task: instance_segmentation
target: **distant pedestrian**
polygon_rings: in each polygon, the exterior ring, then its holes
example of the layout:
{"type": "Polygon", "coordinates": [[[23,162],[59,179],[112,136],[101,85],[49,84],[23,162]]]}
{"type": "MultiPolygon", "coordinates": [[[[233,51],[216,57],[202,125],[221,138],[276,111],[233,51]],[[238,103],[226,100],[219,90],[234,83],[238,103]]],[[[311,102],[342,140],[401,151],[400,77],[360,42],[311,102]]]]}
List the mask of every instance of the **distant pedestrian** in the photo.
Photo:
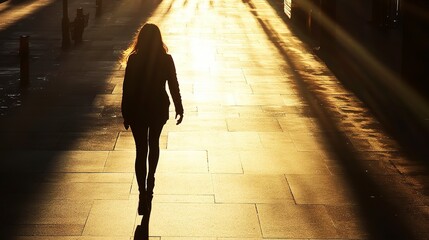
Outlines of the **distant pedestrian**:
{"type": "Polygon", "coordinates": [[[136,150],[135,170],[139,189],[139,197],[138,214],[149,216],[151,209],[151,205],[155,183],[155,173],[159,157],[159,140],[162,129],[169,117],[169,107],[170,103],[165,84],[168,82],[169,90],[174,103],[177,121],[177,125],[181,123],[183,119],[183,107],[173,59],[167,52],[167,46],[163,43],[160,29],[154,24],[146,23],[140,30],[132,46],[131,52],[128,58],[123,85],[123,91],[121,108],[124,121],[124,125],[125,129],[131,128],[135,142],[136,150]]]}

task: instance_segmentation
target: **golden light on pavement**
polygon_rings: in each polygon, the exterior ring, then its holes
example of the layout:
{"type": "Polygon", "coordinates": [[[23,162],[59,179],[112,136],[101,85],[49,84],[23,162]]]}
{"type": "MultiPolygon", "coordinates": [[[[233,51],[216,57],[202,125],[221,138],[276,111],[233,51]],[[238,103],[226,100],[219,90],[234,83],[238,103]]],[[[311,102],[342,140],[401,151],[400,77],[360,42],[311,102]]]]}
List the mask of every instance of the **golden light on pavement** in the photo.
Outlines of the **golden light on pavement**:
{"type": "MultiPolygon", "coordinates": [[[[5,29],[11,25],[27,17],[32,14],[36,11],[56,1],[53,0],[38,0],[36,1],[30,1],[23,4],[15,5],[9,1],[0,5],[0,20],[1,18],[0,26],[0,30],[5,29]],[[14,11],[7,11],[11,9],[14,11]]],[[[52,21],[56,21],[58,19],[52,19],[52,21]]]]}
{"type": "MultiPolygon", "coordinates": [[[[175,63],[186,117],[181,125],[175,126],[173,104],[170,104],[170,119],[164,127],[160,140],[161,154],[157,170],[152,213],[149,228],[150,236],[158,238],[252,239],[366,239],[369,234],[366,224],[383,225],[385,221],[375,221],[365,214],[378,207],[391,200],[406,201],[416,196],[395,164],[414,167],[398,150],[397,143],[389,137],[367,107],[349,90],[280,17],[268,0],[142,0],[151,5],[144,14],[141,0],[114,1],[102,18],[91,23],[85,31],[86,42],[81,46],[74,48],[53,63],[60,63],[58,76],[49,86],[48,96],[40,94],[41,101],[34,101],[35,108],[23,108],[23,118],[5,133],[28,137],[5,151],[12,156],[8,161],[19,170],[30,170],[43,180],[37,183],[43,191],[36,192],[29,200],[28,218],[16,222],[24,229],[25,239],[38,235],[36,239],[78,238],[111,239],[132,239],[142,217],[137,214],[139,191],[135,176],[135,145],[132,132],[124,129],[121,114],[121,105],[125,63],[118,59],[132,41],[134,32],[147,21],[158,25],[175,63]],[[377,196],[359,192],[361,186],[382,187],[388,194],[377,196]],[[366,209],[362,199],[379,203],[366,209]],[[350,172],[360,174],[356,178],[350,172]],[[412,190],[410,194],[403,189],[412,190]]],[[[395,77],[358,42],[323,15],[319,20],[344,44],[375,71],[389,79],[395,77]]],[[[411,201],[407,206],[419,212],[421,201],[411,201]]],[[[407,92],[396,81],[392,87],[407,92]]],[[[49,37],[58,37],[53,29],[49,37]]]]}
{"type": "Polygon", "coordinates": [[[216,49],[213,43],[213,41],[208,40],[210,39],[205,39],[191,36],[189,40],[190,58],[192,59],[191,64],[195,69],[205,69],[211,66],[215,63],[214,57],[216,53],[216,49]]]}

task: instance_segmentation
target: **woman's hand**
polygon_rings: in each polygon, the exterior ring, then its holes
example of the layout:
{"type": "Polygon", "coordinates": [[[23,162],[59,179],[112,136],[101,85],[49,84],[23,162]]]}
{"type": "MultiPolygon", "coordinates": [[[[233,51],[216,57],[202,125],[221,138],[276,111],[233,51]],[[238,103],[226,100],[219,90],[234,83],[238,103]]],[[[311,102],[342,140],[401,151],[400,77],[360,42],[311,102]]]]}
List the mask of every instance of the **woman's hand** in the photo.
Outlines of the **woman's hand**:
{"type": "Polygon", "coordinates": [[[177,119],[176,125],[182,124],[181,123],[183,119],[183,113],[176,113],[176,115],[175,119],[177,119]]]}

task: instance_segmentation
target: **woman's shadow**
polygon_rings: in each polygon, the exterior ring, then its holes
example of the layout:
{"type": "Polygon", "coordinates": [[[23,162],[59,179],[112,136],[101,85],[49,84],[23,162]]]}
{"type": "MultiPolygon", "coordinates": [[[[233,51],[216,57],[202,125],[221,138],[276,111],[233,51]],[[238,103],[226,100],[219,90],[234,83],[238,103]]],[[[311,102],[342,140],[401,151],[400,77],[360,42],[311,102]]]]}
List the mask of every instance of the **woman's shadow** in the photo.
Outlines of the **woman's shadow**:
{"type": "Polygon", "coordinates": [[[149,238],[149,223],[150,213],[148,214],[143,216],[142,220],[140,225],[137,226],[134,235],[134,240],[148,240],[149,238]]]}

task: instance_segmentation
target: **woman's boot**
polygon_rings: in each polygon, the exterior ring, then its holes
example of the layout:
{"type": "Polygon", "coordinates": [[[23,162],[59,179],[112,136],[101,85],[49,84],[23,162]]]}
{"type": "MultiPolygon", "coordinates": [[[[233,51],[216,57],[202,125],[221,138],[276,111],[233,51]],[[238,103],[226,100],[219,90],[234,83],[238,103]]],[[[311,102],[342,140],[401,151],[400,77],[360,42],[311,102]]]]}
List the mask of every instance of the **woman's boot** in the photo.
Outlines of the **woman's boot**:
{"type": "Polygon", "coordinates": [[[144,215],[148,214],[148,199],[147,192],[145,191],[141,192],[140,192],[139,196],[138,213],[140,215],[144,215]]]}

